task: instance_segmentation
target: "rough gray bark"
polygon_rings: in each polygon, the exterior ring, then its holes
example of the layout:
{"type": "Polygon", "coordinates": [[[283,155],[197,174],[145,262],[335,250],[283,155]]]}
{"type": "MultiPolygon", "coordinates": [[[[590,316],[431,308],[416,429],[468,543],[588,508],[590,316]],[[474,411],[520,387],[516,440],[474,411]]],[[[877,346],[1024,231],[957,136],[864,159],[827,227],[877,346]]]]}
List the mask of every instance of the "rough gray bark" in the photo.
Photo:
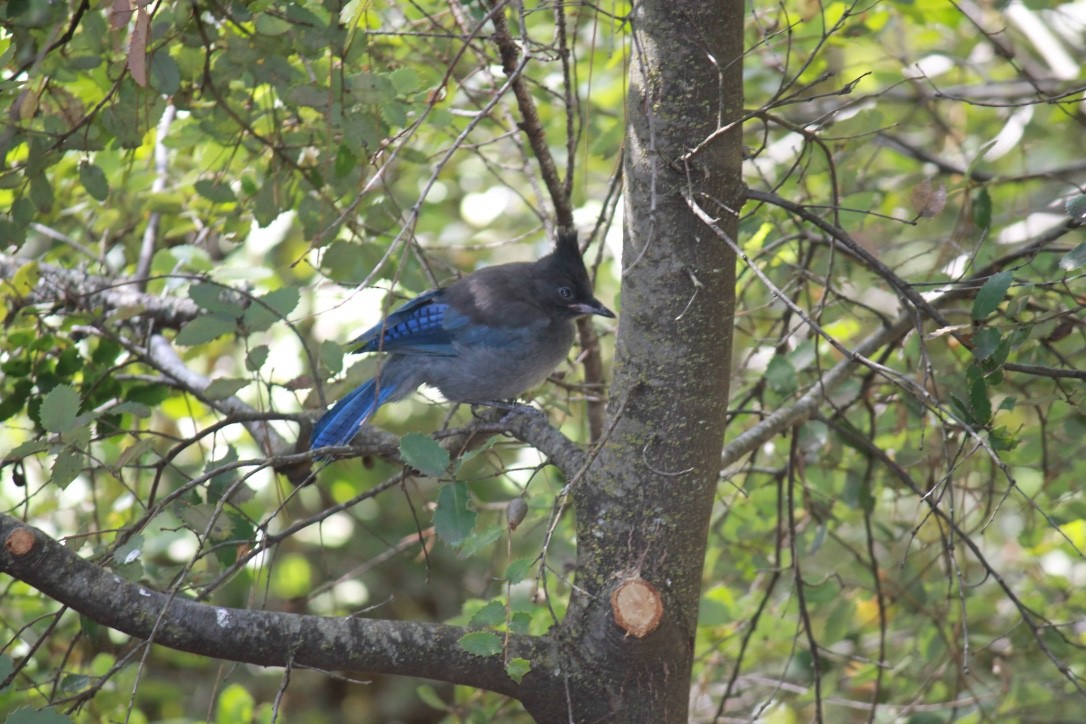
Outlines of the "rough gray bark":
{"type": "Polygon", "coordinates": [[[691,211],[683,196],[687,192],[719,216],[719,225],[735,238],[741,194],[741,143],[738,126],[705,140],[741,115],[742,3],[657,0],[637,4],[627,112],[623,294],[606,440],[584,483],[574,488],[578,538],[577,594],[566,623],[576,642],[586,684],[606,695],[574,696],[578,720],[686,722],[694,635],[707,533],[718,475],[728,397],[735,266],[733,254],[691,211]],[[612,619],[610,592],[623,580],[636,575],[655,586],[662,596],[663,617],[658,628],[641,640],[623,635],[612,619]]]}
{"type": "MultiPolygon", "coordinates": [[[[146,640],[203,655],[269,666],[308,666],[421,676],[494,690],[518,699],[542,722],[686,722],[702,566],[723,441],[734,308],[734,256],[692,211],[683,194],[718,215],[717,226],[735,237],[740,199],[741,139],[729,125],[741,114],[742,2],[650,0],[636,4],[624,176],[626,211],[623,293],[611,402],[599,449],[586,457],[554,430],[537,421],[513,421],[504,426],[539,447],[570,477],[578,537],[577,586],[565,620],[545,637],[510,636],[501,655],[471,656],[457,643],[465,629],[428,623],[330,618],[226,609],[147,590],[123,581],[14,518],[0,515],[0,569],[97,621],[146,640]],[[612,597],[631,580],[660,598],[648,600],[657,615],[638,623],[612,597]],[[517,655],[531,661],[531,671],[518,683],[506,674],[505,661],[517,655]]],[[[86,305],[145,304],[161,325],[177,326],[196,311],[188,308],[171,317],[135,291],[95,287],[74,295],[86,305]]],[[[55,287],[80,288],[81,281],[66,272],[42,271],[55,287]]]]}

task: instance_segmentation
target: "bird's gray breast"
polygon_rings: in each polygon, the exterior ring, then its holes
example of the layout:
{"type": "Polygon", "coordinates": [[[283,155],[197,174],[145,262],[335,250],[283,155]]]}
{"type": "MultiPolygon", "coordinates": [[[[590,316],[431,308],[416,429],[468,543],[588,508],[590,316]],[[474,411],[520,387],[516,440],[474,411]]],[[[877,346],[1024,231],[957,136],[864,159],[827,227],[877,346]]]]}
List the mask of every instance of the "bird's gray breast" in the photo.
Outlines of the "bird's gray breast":
{"type": "Polygon", "coordinates": [[[438,388],[448,400],[460,402],[480,402],[515,398],[525,391],[539,384],[566,358],[575,336],[575,325],[569,320],[551,320],[545,325],[520,328],[502,340],[459,346],[456,357],[436,357],[426,360],[425,382],[438,388]]]}

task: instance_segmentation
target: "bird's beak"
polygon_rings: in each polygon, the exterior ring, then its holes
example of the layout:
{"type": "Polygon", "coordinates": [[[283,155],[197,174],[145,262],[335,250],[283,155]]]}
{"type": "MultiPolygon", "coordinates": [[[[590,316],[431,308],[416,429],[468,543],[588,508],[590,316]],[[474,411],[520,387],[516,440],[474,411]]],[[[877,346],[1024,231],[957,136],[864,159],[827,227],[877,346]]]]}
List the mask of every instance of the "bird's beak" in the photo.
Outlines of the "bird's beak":
{"type": "Polygon", "coordinates": [[[616,315],[599,301],[593,298],[589,302],[573,304],[569,307],[580,315],[596,315],[614,319],[616,315]]]}

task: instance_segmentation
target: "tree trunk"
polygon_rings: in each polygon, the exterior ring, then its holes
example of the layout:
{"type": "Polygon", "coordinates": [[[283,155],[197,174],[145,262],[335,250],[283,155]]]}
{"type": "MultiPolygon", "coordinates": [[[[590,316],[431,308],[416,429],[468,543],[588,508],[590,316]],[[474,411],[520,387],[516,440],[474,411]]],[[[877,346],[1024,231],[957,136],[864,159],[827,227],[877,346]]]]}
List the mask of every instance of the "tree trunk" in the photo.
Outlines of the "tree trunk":
{"type": "MultiPolygon", "coordinates": [[[[690,211],[687,194],[718,215],[720,226],[735,238],[741,193],[741,138],[738,125],[723,131],[742,114],[742,2],[652,0],[638,4],[634,24],[624,172],[625,216],[622,305],[608,425],[601,450],[584,478],[574,486],[578,550],[577,586],[567,619],[565,651],[576,663],[569,683],[576,721],[621,721],[686,722],[702,567],[719,468],[727,406],[734,302],[735,257],[690,211]],[[663,616],[640,629],[624,619],[629,612],[613,596],[617,590],[630,591],[630,580],[647,592],[644,605],[663,616]]],[[[557,710],[532,712],[541,720],[569,720],[557,710]]]]}

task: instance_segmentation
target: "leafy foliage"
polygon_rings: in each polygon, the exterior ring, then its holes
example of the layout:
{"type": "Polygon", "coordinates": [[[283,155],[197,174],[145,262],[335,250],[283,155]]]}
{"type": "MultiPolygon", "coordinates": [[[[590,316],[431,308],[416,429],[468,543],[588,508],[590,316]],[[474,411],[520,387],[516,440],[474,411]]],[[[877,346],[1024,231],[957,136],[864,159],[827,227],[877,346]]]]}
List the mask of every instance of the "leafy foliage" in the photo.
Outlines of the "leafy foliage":
{"type": "MultiPolygon", "coordinates": [[[[376,424],[400,435],[367,437],[365,457],[329,463],[314,486],[286,480],[300,419],[373,371],[336,344],[379,320],[381,309],[479,264],[538,255],[554,219],[481,3],[298,2],[134,4],[9,2],[0,13],[0,318],[0,441],[4,470],[0,504],[126,580],[223,605],[347,615],[373,605],[384,618],[449,620],[476,627],[460,644],[478,657],[503,654],[501,631],[541,635],[565,614],[576,544],[560,504],[563,481],[536,453],[502,440],[452,444],[472,418],[413,400],[381,411],[376,424]],[[504,522],[505,503],[525,496],[528,516],[513,533],[504,522]]],[[[744,137],[748,202],[740,211],[739,312],[729,441],[810,395],[818,403],[751,449],[728,453],[713,514],[696,646],[692,717],[804,717],[1074,718],[1082,708],[1086,557],[1083,271],[1082,57],[1086,34],[1068,4],[1017,3],[1000,9],[942,3],[752,3],[746,18],[744,137]]],[[[270,720],[279,714],[281,672],[259,673],[157,648],[144,660],[137,643],[71,614],[20,582],[5,580],[0,709],[23,721],[166,719],[270,720]]],[[[522,70],[581,227],[611,253],[589,250],[601,298],[617,296],[617,185],[631,5],[528,5],[510,21],[528,61],[522,70]]],[[[425,687],[417,697],[393,686],[341,688],[317,672],[291,672],[289,714],[307,719],[336,691],[342,718],[411,717],[440,710],[512,717],[508,703],[483,692],[425,687]]],[[[581,413],[601,388],[571,363],[541,392],[552,422],[574,439],[588,439],[581,413]]],[[[520,682],[534,663],[514,656],[503,665],[520,682]]]]}

